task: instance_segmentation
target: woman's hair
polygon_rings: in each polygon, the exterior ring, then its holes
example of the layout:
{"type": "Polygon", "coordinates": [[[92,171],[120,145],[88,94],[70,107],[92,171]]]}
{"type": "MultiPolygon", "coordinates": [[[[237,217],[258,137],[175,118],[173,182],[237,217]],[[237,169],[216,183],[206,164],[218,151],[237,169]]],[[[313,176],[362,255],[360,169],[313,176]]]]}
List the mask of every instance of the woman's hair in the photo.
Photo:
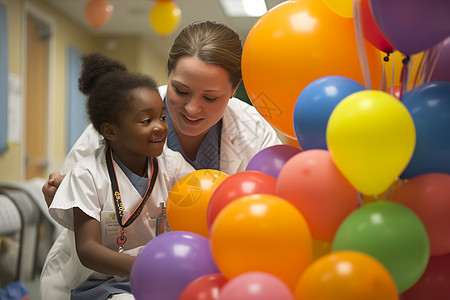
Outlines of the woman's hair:
{"type": "Polygon", "coordinates": [[[226,70],[229,74],[229,79],[233,87],[236,87],[242,79],[241,68],[242,44],[239,36],[234,30],[223,24],[212,21],[199,21],[193,23],[182,29],[176,38],[169,52],[168,67],[168,74],[175,68],[179,59],[186,56],[190,57],[195,56],[206,63],[216,65],[226,70]]]}
{"type": "Polygon", "coordinates": [[[151,90],[158,91],[157,86],[154,80],[147,76],[128,72],[127,67],[122,63],[98,53],[82,55],[82,70],[79,79],[79,90],[88,97],[86,105],[88,115],[95,129],[101,134],[101,124],[107,122],[113,124],[117,124],[121,113],[127,110],[134,97],[134,91],[138,88],[145,87],[151,90]]]}

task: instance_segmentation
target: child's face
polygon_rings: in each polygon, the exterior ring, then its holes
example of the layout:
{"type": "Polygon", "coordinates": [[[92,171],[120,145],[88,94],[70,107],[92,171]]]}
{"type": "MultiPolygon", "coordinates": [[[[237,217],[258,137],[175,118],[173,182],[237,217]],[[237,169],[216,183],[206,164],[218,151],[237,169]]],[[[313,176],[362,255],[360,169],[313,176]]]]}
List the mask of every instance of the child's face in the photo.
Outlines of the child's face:
{"type": "Polygon", "coordinates": [[[164,144],[168,133],[168,126],[166,120],[166,111],[165,106],[158,92],[147,88],[139,88],[133,91],[134,98],[129,107],[120,117],[118,129],[119,133],[119,140],[122,149],[132,155],[153,157],[157,157],[162,153],[164,144]]]}

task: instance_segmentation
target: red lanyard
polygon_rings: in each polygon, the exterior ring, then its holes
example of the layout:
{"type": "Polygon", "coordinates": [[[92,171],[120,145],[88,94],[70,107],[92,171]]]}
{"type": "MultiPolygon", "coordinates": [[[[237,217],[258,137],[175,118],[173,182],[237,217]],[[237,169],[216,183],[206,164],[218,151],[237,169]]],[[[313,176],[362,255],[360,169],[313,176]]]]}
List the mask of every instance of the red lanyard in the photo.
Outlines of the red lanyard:
{"type": "Polygon", "coordinates": [[[156,158],[151,158],[151,173],[147,190],[139,205],[127,219],[124,224],[122,222],[124,211],[123,205],[115,170],[112,157],[112,151],[110,147],[106,151],[106,160],[108,171],[110,177],[112,188],[113,197],[115,206],[116,215],[118,222],[121,227],[120,232],[120,236],[116,239],[119,246],[119,252],[122,252],[124,244],[126,243],[125,228],[132,224],[136,220],[140,214],[146,202],[150,196],[154,187],[157,178],[158,170],[158,163],[156,158]]]}

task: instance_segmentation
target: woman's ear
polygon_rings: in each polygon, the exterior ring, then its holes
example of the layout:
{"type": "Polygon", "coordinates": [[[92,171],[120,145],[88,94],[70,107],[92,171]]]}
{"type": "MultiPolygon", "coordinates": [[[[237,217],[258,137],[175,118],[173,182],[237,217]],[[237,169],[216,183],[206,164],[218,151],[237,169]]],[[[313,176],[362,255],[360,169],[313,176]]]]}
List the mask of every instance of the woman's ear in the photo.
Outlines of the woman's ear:
{"type": "Polygon", "coordinates": [[[105,139],[109,140],[110,141],[116,141],[118,138],[118,133],[117,126],[114,125],[107,122],[103,122],[105,123],[102,123],[100,129],[101,129],[101,133],[105,139]]]}

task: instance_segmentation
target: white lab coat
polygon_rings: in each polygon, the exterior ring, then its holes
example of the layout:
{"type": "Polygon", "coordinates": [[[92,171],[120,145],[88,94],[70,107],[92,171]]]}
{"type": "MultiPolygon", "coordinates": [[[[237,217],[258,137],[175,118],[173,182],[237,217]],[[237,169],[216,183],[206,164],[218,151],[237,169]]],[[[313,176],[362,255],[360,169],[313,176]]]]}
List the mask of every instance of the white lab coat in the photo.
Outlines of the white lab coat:
{"type": "MultiPolygon", "coordinates": [[[[105,154],[106,146],[101,146],[91,155],[83,159],[74,166],[64,179],[59,188],[49,209],[50,215],[60,224],[73,232],[73,208],[78,207],[85,213],[101,223],[102,244],[115,251],[119,249],[116,241],[119,230],[117,220],[111,218],[110,214],[115,215],[114,201],[111,188],[111,184],[106,163],[105,154]],[[110,220],[109,224],[104,222],[110,220]]],[[[169,149],[165,146],[162,156],[157,157],[158,165],[158,172],[156,181],[151,194],[137,219],[126,229],[127,242],[124,246],[125,251],[142,246],[155,237],[156,218],[160,212],[160,203],[166,201],[169,191],[177,181],[194,170],[183,158],[180,154],[169,149]]],[[[119,166],[114,161],[115,171],[120,189],[123,207],[126,215],[130,215],[138,206],[142,197],[119,166]]],[[[150,168],[147,174],[151,174],[150,168]]]]}
{"type": "MultiPolygon", "coordinates": [[[[281,143],[274,130],[255,108],[236,98],[230,98],[222,119],[220,162],[220,170],[229,175],[244,171],[253,156],[263,149],[281,143]]],[[[48,254],[41,275],[41,293],[42,299],[60,299],[64,300],[70,298],[70,290],[87,278],[83,270],[87,270],[80,262],[74,248],[74,239],[73,232],[64,230],[55,242],[48,254]]],[[[91,153],[100,146],[102,137],[96,132],[92,125],[89,125],[77,141],[69,153],[63,166],[62,174],[67,172],[77,161],[91,153]]],[[[167,86],[159,87],[160,94],[163,99],[166,94],[167,86]]]]}

